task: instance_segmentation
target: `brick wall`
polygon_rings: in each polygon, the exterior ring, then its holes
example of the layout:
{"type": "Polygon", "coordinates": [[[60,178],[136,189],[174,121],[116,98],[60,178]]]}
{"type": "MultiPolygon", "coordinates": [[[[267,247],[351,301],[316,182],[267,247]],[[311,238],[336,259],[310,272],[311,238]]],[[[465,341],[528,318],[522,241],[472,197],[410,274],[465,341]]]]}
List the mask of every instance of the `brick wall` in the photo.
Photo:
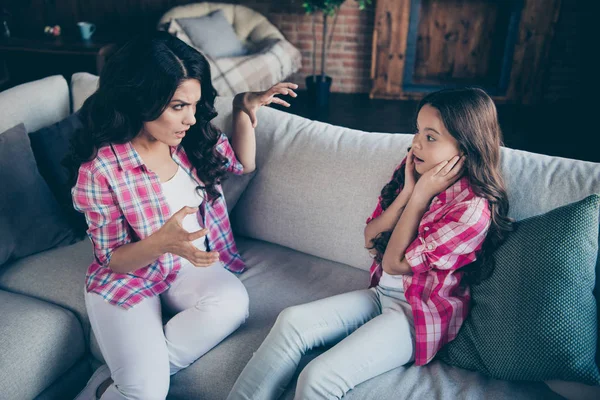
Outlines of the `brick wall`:
{"type": "MultiPolygon", "coordinates": [[[[372,7],[364,11],[359,10],[356,1],[347,1],[342,6],[337,16],[334,27],[334,18],[328,18],[328,34],[331,38],[330,46],[327,52],[325,73],[333,78],[332,91],[349,93],[364,92],[369,92],[371,88],[370,72],[374,11],[372,7]]],[[[303,57],[303,65],[300,71],[292,77],[293,81],[304,87],[305,77],[313,74],[313,56],[316,62],[316,73],[320,74],[321,62],[321,50],[323,38],[323,20],[321,14],[316,18],[313,32],[313,16],[284,13],[279,13],[270,15],[270,20],[278,27],[290,42],[300,49],[303,57]],[[316,52],[313,46],[313,37],[316,37],[316,52]]]]}
{"type": "MultiPolygon", "coordinates": [[[[327,53],[326,73],[333,78],[332,91],[350,93],[369,92],[371,88],[370,72],[372,39],[374,16],[374,5],[361,12],[355,0],[348,0],[342,5],[338,14],[330,48],[327,53]]],[[[312,75],[312,64],[315,53],[313,46],[313,16],[304,14],[301,6],[302,0],[279,2],[271,0],[241,0],[231,2],[242,4],[262,13],[282,32],[287,39],[302,52],[302,69],[289,80],[305,88],[305,76],[312,75]]],[[[323,20],[319,13],[315,22],[316,40],[316,60],[317,74],[320,74],[323,20]]],[[[334,18],[329,17],[328,22],[328,36],[332,31],[334,18]]]]}
{"type": "MultiPolygon", "coordinates": [[[[371,88],[370,72],[373,28],[374,20],[374,4],[364,11],[360,11],[355,0],[347,0],[340,9],[328,58],[326,69],[327,74],[333,77],[332,92],[369,92],[371,88]]],[[[560,17],[555,28],[554,40],[551,45],[549,59],[550,64],[543,91],[543,99],[548,102],[577,98],[581,87],[581,51],[580,47],[581,27],[578,23],[578,15],[587,7],[582,0],[563,0],[560,17]]],[[[303,57],[303,68],[289,79],[304,88],[304,78],[312,74],[313,44],[312,16],[305,15],[301,6],[303,0],[220,0],[231,3],[243,4],[265,15],[274,25],[278,27],[290,42],[300,49],[303,57]]],[[[322,42],[322,20],[319,16],[316,22],[317,54],[317,74],[320,69],[320,50],[322,42]]],[[[333,21],[330,17],[330,28],[333,21]]]]}

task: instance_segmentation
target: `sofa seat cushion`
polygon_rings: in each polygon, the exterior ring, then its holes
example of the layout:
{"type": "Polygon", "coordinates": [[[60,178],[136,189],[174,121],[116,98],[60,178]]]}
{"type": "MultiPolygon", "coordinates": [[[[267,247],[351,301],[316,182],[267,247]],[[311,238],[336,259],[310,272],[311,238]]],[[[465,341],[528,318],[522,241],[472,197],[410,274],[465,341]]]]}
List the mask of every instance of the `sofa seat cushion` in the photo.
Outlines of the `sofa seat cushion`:
{"type": "Polygon", "coordinates": [[[87,337],[89,330],[89,322],[84,301],[84,288],[86,271],[93,259],[93,251],[89,240],[85,239],[69,246],[50,250],[21,259],[4,266],[0,270],[0,289],[22,294],[52,303],[71,311],[78,318],[87,337]]]}
{"type": "Polygon", "coordinates": [[[23,295],[0,290],[0,313],[2,320],[0,327],[0,392],[3,399],[31,399],[38,395],[80,360],[84,356],[85,350],[84,336],[80,323],[73,313],[61,307],[23,295]]]}
{"type": "MultiPolygon", "coordinates": [[[[349,266],[302,253],[270,243],[238,237],[235,241],[249,268],[240,278],[248,290],[250,298],[250,317],[243,326],[219,345],[189,367],[173,376],[171,380],[170,398],[183,399],[193,398],[222,399],[226,397],[235,380],[247,362],[266,336],[280,311],[289,306],[300,304],[345,292],[365,288],[368,283],[368,273],[349,266]]],[[[432,398],[432,393],[437,393],[439,398],[533,399],[548,399],[559,398],[544,383],[519,383],[490,379],[476,372],[466,371],[437,361],[425,367],[398,368],[364,383],[343,398],[367,400],[432,398]]],[[[282,399],[293,399],[294,386],[292,384],[282,399]]],[[[303,358],[303,365],[320,352],[315,351],[303,358]]]]}

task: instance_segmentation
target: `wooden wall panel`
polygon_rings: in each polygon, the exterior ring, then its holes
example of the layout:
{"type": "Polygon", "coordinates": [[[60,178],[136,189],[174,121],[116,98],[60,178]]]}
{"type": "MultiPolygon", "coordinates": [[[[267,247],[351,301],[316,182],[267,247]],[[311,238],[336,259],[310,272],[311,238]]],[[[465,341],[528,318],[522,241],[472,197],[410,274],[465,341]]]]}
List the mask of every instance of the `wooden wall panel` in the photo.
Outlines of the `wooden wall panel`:
{"type": "Polygon", "coordinates": [[[378,0],[377,4],[373,42],[373,50],[375,54],[372,67],[373,88],[371,92],[371,97],[378,96],[393,96],[402,92],[402,88],[406,51],[406,47],[410,13],[410,0],[378,0]]]}
{"type": "Polygon", "coordinates": [[[434,90],[450,86],[476,85],[486,88],[496,100],[527,104],[535,103],[541,100],[548,70],[549,53],[554,33],[554,27],[559,17],[561,0],[524,0],[520,1],[472,0],[421,0],[417,2],[419,8],[418,17],[410,14],[411,0],[379,0],[377,4],[373,43],[372,68],[373,87],[371,93],[371,98],[406,99],[417,99],[434,90]]]}
{"type": "Polygon", "coordinates": [[[487,0],[476,0],[462,1],[458,0],[446,1],[442,4],[438,2],[423,0],[422,4],[418,29],[416,59],[413,82],[426,84],[463,81],[467,84],[480,84],[485,80],[497,80],[500,68],[495,60],[501,59],[503,54],[511,3],[507,2],[491,2],[487,0]]]}
{"type": "Polygon", "coordinates": [[[519,29],[519,36],[515,48],[509,87],[507,93],[507,99],[517,99],[526,104],[538,102],[542,94],[542,86],[546,77],[547,65],[552,39],[554,35],[554,28],[559,16],[561,0],[526,0],[519,29]]]}

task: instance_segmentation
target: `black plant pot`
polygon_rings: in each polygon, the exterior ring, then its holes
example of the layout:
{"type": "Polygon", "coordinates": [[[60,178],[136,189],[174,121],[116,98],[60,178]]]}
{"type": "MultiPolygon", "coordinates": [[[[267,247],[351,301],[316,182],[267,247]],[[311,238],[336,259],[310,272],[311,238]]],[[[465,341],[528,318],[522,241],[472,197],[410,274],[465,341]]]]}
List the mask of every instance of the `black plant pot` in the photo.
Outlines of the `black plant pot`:
{"type": "Polygon", "coordinates": [[[319,75],[315,76],[306,76],[306,81],[307,95],[312,104],[317,111],[324,111],[328,108],[329,104],[329,97],[332,80],[331,76],[325,76],[325,80],[322,80],[322,76],[319,75]]]}

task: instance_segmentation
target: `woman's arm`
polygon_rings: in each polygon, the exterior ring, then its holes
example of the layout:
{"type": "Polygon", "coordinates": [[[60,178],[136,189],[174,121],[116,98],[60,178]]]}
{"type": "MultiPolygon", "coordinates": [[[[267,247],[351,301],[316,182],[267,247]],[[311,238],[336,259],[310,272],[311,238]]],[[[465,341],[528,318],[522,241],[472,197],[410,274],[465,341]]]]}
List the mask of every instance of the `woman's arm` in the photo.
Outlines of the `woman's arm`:
{"type": "Polygon", "coordinates": [[[157,260],[164,252],[160,250],[160,245],[153,234],[150,236],[137,242],[129,243],[116,248],[112,253],[108,266],[111,270],[117,273],[126,274],[147,266],[157,260]]]}
{"type": "Polygon", "coordinates": [[[231,145],[239,162],[243,165],[243,170],[244,174],[255,171],[255,166],[256,144],[254,127],[249,115],[243,110],[244,98],[249,93],[240,93],[234,98],[233,117],[233,132],[231,138],[231,145]]]}
{"type": "Polygon", "coordinates": [[[235,96],[233,102],[233,131],[230,142],[233,149],[238,160],[244,167],[244,174],[255,171],[256,140],[254,130],[258,123],[256,113],[260,107],[274,103],[289,107],[290,104],[275,95],[291,95],[293,98],[297,96],[293,89],[297,88],[297,84],[287,83],[280,83],[263,92],[249,92],[241,93],[235,96]]]}
{"type": "Polygon", "coordinates": [[[206,228],[193,232],[186,231],[182,226],[183,220],[187,215],[197,213],[198,209],[185,206],[170,217],[161,228],[146,238],[139,241],[122,245],[114,250],[108,264],[111,269],[118,273],[129,273],[147,266],[166,253],[170,253],[181,256],[189,261],[196,267],[203,267],[210,266],[220,258],[217,252],[207,252],[199,250],[192,242],[206,235],[208,231],[206,228]]]}

